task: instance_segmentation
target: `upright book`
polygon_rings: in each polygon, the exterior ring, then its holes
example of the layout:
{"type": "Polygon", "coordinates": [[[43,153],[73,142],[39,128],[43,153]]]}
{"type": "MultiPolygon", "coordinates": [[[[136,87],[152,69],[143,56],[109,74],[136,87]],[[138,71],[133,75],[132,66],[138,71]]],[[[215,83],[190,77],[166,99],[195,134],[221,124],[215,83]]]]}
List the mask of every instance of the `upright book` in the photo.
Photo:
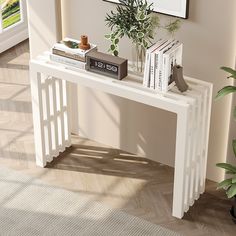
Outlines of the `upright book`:
{"type": "Polygon", "coordinates": [[[167,40],[159,39],[161,40],[159,40],[154,44],[146,50],[146,54],[145,63],[144,71],[143,86],[148,87],[150,87],[150,81],[151,65],[151,53],[163,43],[167,40]]]}
{"type": "Polygon", "coordinates": [[[175,85],[175,81],[174,81],[172,76],[173,74],[173,67],[176,65],[182,66],[182,58],[183,48],[183,44],[177,42],[168,50],[163,54],[163,75],[162,90],[163,92],[167,92],[170,89],[175,85]]]}
{"type": "Polygon", "coordinates": [[[174,44],[175,40],[169,40],[164,44],[159,49],[154,52],[156,55],[156,59],[155,76],[155,90],[160,91],[162,91],[162,87],[163,73],[163,53],[170,48],[174,44]]]}
{"type": "Polygon", "coordinates": [[[165,45],[166,44],[168,40],[162,40],[158,46],[156,47],[155,48],[151,53],[150,71],[150,88],[155,89],[156,72],[156,65],[157,67],[156,62],[157,64],[156,56],[155,52],[159,50],[164,46],[162,45],[165,45]]]}

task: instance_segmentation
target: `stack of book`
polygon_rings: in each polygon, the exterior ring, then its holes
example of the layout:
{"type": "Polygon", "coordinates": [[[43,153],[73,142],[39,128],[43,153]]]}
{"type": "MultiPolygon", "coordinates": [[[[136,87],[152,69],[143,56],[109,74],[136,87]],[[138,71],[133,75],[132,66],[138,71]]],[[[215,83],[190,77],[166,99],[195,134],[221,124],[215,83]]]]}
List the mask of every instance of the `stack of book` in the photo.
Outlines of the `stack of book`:
{"type": "Polygon", "coordinates": [[[55,44],[54,45],[50,54],[50,60],[54,62],[63,64],[69,66],[75,67],[81,69],[86,69],[86,57],[87,53],[93,50],[97,50],[97,46],[93,44],[90,44],[90,49],[86,50],[80,49],[79,47],[80,41],[74,39],[66,38],[61,41],[55,44]]]}
{"type": "Polygon", "coordinates": [[[173,80],[172,73],[172,69],[174,65],[178,65],[182,66],[182,57],[183,45],[179,41],[175,40],[167,40],[161,39],[153,45],[147,49],[146,54],[144,73],[143,86],[154,89],[161,92],[166,92],[170,89],[175,85],[175,81],[173,80]]]}

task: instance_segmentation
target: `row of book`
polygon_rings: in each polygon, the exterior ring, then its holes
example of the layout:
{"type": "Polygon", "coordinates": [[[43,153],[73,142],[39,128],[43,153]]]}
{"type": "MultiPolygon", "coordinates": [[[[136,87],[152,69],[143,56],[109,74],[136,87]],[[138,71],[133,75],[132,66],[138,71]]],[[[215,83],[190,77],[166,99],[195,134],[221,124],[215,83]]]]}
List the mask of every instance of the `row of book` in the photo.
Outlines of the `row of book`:
{"type": "Polygon", "coordinates": [[[179,41],[175,40],[169,40],[161,39],[153,45],[147,49],[146,54],[144,73],[143,86],[162,92],[166,92],[174,86],[175,82],[172,75],[173,73],[173,66],[178,65],[182,66],[182,59],[183,45],[179,41]]]}
{"type": "Polygon", "coordinates": [[[81,43],[79,42],[81,41],[69,38],[66,38],[61,41],[53,45],[52,50],[50,54],[50,59],[51,61],[80,69],[86,69],[87,64],[86,63],[86,56],[88,52],[95,50],[97,51],[97,46],[93,44],[90,44],[90,49],[86,50],[81,49],[77,46],[81,43]]]}

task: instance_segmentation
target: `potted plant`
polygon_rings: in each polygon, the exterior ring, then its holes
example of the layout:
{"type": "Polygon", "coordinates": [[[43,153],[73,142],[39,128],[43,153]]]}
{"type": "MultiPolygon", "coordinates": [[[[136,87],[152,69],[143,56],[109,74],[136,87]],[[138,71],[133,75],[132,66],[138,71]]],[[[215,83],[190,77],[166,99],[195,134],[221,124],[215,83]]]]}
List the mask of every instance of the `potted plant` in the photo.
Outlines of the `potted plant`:
{"type": "MultiPolygon", "coordinates": [[[[107,14],[105,19],[107,26],[111,29],[111,33],[104,35],[106,39],[110,40],[111,44],[109,50],[113,55],[118,56],[119,52],[118,47],[119,42],[122,37],[127,36],[132,42],[136,49],[136,70],[142,72],[143,70],[145,54],[145,51],[152,42],[154,38],[156,28],[161,27],[158,15],[152,12],[153,8],[153,3],[149,4],[146,0],[119,0],[120,4],[116,8],[116,12],[112,11],[108,14],[107,14]]],[[[163,27],[172,34],[179,29],[180,25],[180,20],[178,19],[163,27]]]]}
{"type": "MultiPolygon", "coordinates": [[[[226,170],[226,172],[230,177],[226,179],[218,184],[218,188],[222,188],[226,190],[227,197],[233,199],[233,203],[232,207],[230,211],[233,221],[236,223],[236,166],[226,163],[218,163],[215,165],[226,170]]],[[[225,96],[226,95],[236,92],[236,86],[225,86],[218,92],[216,97],[217,99],[225,96]]],[[[220,68],[230,74],[227,78],[231,78],[236,79],[236,70],[232,69],[228,67],[222,67],[220,68]]],[[[236,156],[236,139],[232,140],[232,145],[235,158],[236,156]]],[[[236,106],[234,109],[234,118],[236,118],[236,106]]]]}

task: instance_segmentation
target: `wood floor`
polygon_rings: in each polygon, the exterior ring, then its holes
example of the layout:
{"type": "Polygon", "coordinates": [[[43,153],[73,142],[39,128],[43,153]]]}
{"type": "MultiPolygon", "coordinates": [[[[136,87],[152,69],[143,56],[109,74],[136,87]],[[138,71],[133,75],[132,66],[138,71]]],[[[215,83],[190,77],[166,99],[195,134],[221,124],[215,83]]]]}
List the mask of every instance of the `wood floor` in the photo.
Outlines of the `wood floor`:
{"type": "Polygon", "coordinates": [[[73,146],[68,150],[56,161],[44,169],[35,166],[33,134],[31,101],[28,71],[29,49],[27,40],[19,45],[0,55],[0,165],[2,165],[38,178],[52,185],[62,187],[86,195],[89,199],[101,202],[113,208],[118,208],[132,215],[134,215],[188,236],[195,236],[212,235],[217,236],[232,235],[236,235],[236,225],[232,223],[228,212],[230,205],[230,201],[226,199],[225,194],[215,190],[216,184],[208,180],[206,193],[201,197],[184,217],[181,221],[171,216],[171,212],[173,181],[173,169],[155,162],[118,150],[107,147],[91,141],[73,137],[73,146]]]}

